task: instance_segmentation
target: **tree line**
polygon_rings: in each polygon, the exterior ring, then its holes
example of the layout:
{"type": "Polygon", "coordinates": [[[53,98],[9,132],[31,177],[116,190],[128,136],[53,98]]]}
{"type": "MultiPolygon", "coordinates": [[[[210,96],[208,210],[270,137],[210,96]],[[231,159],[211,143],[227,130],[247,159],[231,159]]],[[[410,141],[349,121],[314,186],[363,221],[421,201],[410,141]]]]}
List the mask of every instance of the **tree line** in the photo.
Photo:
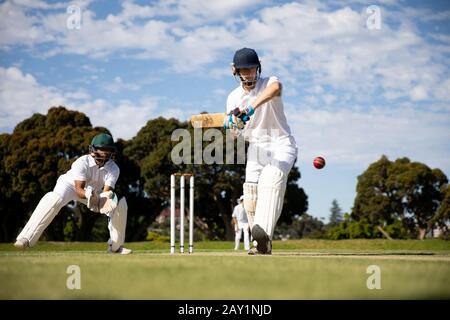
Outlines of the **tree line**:
{"type": "MultiPolygon", "coordinates": [[[[115,142],[118,149],[115,160],[121,171],[115,190],[120,196],[125,196],[128,204],[128,216],[126,241],[137,241],[146,239],[148,229],[158,215],[170,204],[170,175],[175,172],[192,172],[195,176],[195,227],[209,239],[230,239],[234,236],[231,221],[232,209],[241,195],[245,174],[245,165],[241,164],[187,164],[175,165],[171,160],[171,151],[176,143],[171,140],[172,132],[176,129],[183,128],[193,132],[191,125],[187,122],[160,117],[148,121],[133,138],[128,140],[119,139],[115,142]]],[[[69,170],[71,165],[78,157],[88,153],[88,147],[93,137],[100,132],[110,133],[107,128],[93,127],[88,117],[82,113],[61,106],[49,108],[47,115],[35,114],[16,125],[12,134],[0,134],[0,242],[12,242],[32,213],[42,196],[53,189],[59,176],[69,170]]],[[[43,236],[46,240],[61,241],[102,241],[107,239],[106,216],[92,213],[81,202],[64,207],[47,229],[43,236]]],[[[282,220],[287,223],[291,223],[292,217],[300,215],[307,211],[308,204],[306,192],[296,184],[300,177],[299,169],[295,166],[289,175],[282,220]]],[[[212,142],[201,142],[206,146],[212,142]]]]}
{"type": "MultiPolygon", "coordinates": [[[[373,163],[358,177],[356,189],[357,193],[351,212],[343,214],[337,202],[333,201],[328,225],[308,213],[308,198],[304,190],[297,185],[301,176],[296,166],[290,171],[282,215],[273,236],[277,239],[316,238],[345,239],[354,238],[422,238],[434,228],[440,228],[443,237],[448,239],[450,214],[450,188],[447,177],[440,169],[432,169],[424,164],[403,157],[392,161],[383,155],[379,160],[373,163]]],[[[195,228],[206,239],[232,239],[234,230],[231,224],[231,214],[237,199],[241,196],[245,173],[245,164],[174,164],[171,158],[171,151],[177,143],[171,140],[172,131],[182,128],[190,131],[193,139],[193,127],[187,122],[159,117],[148,121],[133,138],[127,140],[119,139],[115,142],[118,149],[115,160],[122,170],[115,191],[121,196],[125,196],[129,206],[126,241],[138,241],[148,238],[148,229],[155,226],[155,218],[170,205],[170,175],[175,172],[192,172],[195,176],[195,228]]],[[[88,146],[93,137],[100,132],[110,133],[107,128],[92,126],[88,117],[82,113],[61,106],[49,108],[47,115],[35,114],[16,125],[12,134],[0,134],[0,242],[12,242],[30,216],[42,196],[53,189],[59,176],[69,170],[72,163],[80,156],[88,153],[88,146]]],[[[44,239],[58,241],[104,241],[108,237],[106,216],[92,213],[81,202],[64,207],[44,233],[44,239]]],[[[212,142],[202,141],[203,148],[210,146],[212,142]]],[[[230,152],[222,144],[223,154],[230,152]]],[[[237,150],[236,144],[233,151],[236,156],[237,150]]]]}
{"type": "Polygon", "coordinates": [[[409,159],[404,157],[391,162],[384,154],[379,160],[371,164],[365,172],[359,176],[356,189],[357,193],[351,213],[345,215],[343,220],[328,233],[329,237],[333,239],[358,238],[377,238],[381,237],[396,238],[417,238],[422,239],[430,232],[435,229],[440,229],[443,238],[448,239],[450,223],[450,187],[446,175],[439,169],[432,169],[423,163],[413,162],[409,159]]]}
{"type": "Polygon", "coordinates": [[[407,158],[401,158],[391,161],[383,155],[379,160],[373,163],[358,178],[356,189],[357,193],[352,210],[348,213],[343,213],[336,200],[333,200],[330,210],[329,220],[327,224],[307,214],[297,217],[291,225],[282,225],[277,229],[279,238],[321,238],[336,239],[369,238],[406,239],[423,239],[428,235],[432,237],[436,236],[435,231],[439,232],[439,237],[448,240],[450,235],[450,186],[444,173],[439,169],[432,169],[422,163],[414,162],[407,158]]]}

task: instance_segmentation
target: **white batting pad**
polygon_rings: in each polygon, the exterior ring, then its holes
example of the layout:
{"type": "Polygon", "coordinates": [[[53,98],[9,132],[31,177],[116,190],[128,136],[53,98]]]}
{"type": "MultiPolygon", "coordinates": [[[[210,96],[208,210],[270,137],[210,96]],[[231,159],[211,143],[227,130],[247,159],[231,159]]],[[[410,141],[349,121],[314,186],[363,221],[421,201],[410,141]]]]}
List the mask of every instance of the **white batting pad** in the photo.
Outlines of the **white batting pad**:
{"type": "Polygon", "coordinates": [[[125,197],[122,197],[118,203],[117,207],[109,216],[109,220],[108,227],[110,232],[110,236],[109,243],[111,245],[111,249],[114,251],[118,250],[124,243],[125,239],[125,235],[127,218],[127,212],[128,206],[125,197]]]}
{"type": "Polygon", "coordinates": [[[28,239],[30,247],[34,246],[37,242],[44,231],[48,226],[64,205],[63,200],[59,195],[54,192],[49,192],[43,196],[26,225],[16,239],[24,238],[28,239]]]}
{"type": "Polygon", "coordinates": [[[287,179],[285,174],[278,168],[272,165],[268,165],[262,170],[258,184],[258,201],[256,207],[254,223],[255,225],[257,224],[266,232],[270,239],[272,239],[275,226],[281,214],[286,186],[287,179]]]}
{"type": "Polygon", "coordinates": [[[247,182],[243,184],[243,192],[244,198],[243,202],[244,208],[246,212],[250,228],[251,229],[252,229],[256,208],[258,193],[257,194],[258,187],[258,183],[247,182]]]}

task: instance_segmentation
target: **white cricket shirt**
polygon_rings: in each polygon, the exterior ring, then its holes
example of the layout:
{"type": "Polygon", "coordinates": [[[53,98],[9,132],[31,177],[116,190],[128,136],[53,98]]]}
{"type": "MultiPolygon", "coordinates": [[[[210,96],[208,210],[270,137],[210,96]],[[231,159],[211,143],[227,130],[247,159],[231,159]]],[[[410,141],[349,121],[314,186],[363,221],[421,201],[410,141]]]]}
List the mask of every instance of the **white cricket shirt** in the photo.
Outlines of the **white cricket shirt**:
{"type": "MultiPolygon", "coordinates": [[[[295,140],[291,137],[291,131],[285,115],[283,102],[281,96],[277,96],[257,108],[246,125],[243,131],[245,138],[251,142],[267,141],[267,138],[277,138],[276,140],[290,141],[289,144],[295,144],[295,140]],[[289,137],[291,139],[284,139],[289,137]]],[[[227,114],[237,107],[241,108],[252,104],[254,100],[258,97],[264,89],[275,81],[279,81],[277,77],[271,76],[272,77],[260,78],[257,82],[256,87],[249,92],[245,91],[242,85],[233,90],[229,95],[227,101],[227,114]]]]}
{"type": "Polygon", "coordinates": [[[70,170],[66,173],[60,176],[59,180],[74,187],[75,183],[74,180],[86,181],[86,185],[90,186],[99,192],[102,192],[104,186],[106,185],[114,188],[120,173],[120,169],[113,160],[109,160],[103,167],[99,168],[95,162],[95,159],[90,155],[83,155],[75,161],[73,163],[70,170]]]}

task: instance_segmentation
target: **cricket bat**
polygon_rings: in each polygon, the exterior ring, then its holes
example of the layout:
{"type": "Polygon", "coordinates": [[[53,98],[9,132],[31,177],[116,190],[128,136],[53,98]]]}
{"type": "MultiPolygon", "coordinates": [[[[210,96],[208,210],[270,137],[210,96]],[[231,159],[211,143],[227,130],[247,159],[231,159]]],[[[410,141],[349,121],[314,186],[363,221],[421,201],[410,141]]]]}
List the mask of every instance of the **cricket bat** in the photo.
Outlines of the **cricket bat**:
{"type": "Polygon", "coordinates": [[[226,113],[204,113],[202,114],[192,115],[190,120],[193,127],[196,128],[220,127],[223,127],[225,118],[226,117],[226,113]]]}

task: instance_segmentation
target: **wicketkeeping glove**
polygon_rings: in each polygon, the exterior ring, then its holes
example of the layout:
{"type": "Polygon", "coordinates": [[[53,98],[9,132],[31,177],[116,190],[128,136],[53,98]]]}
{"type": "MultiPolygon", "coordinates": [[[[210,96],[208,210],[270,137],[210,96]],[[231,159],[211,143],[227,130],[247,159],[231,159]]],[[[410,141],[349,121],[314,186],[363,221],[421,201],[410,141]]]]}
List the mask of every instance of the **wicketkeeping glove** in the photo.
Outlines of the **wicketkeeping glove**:
{"type": "Polygon", "coordinates": [[[99,211],[100,213],[108,215],[112,213],[117,207],[118,201],[117,197],[115,193],[111,191],[107,191],[100,194],[99,203],[99,211]]]}
{"type": "Polygon", "coordinates": [[[85,188],[85,196],[87,200],[87,208],[94,212],[99,212],[99,196],[97,192],[90,186],[89,186],[85,188]]]}

